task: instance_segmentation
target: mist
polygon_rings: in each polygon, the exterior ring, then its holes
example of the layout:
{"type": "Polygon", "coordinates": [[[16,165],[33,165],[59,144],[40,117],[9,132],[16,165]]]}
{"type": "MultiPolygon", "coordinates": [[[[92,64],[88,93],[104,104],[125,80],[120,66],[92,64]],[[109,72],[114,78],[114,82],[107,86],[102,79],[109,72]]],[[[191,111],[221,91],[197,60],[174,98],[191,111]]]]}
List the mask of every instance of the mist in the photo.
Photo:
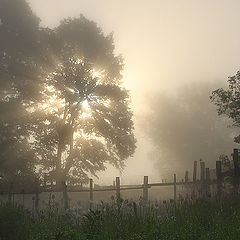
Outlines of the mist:
{"type": "Polygon", "coordinates": [[[148,112],[142,120],[141,125],[146,135],[154,146],[154,150],[149,154],[155,161],[155,166],[161,172],[163,177],[172,178],[173,171],[178,174],[179,179],[184,178],[185,171],[188,170],[192,175],[193,165],[193,161],[197,161],[201,159],[205,162],[208,167],[215,168],[215,162],[221,154],[225,154],[230,157],[233,147],[239,146],[232,141],[234,137],[239,132],[237,128],[231,127],[232,122],[225,117],[219,117],[217,113],[216,107],[210,100],[211,92],[217,88],[226,85],[223,83],[219,84],[208,82],[200,82],[198,83],[184,84],[176,90],[174,94],[163,93],[153,93],[146,98],[146,103],[149,107],[148,112]]]}
{"type": "Polygon", "coordinates": [[[240,57],[239,45],[240,34],[236,27],[236,23],[240,20],[239,11],[240,3],[234,0],[230,1],[194,1],[186,0],[182,2],[176,1],[161,1],[153,0],[150,5],[147,1],[126,0],[110,2],[106,0],[101,1],[71,0],[67,2],[55,0],[28,0],[30,7],[39,18],[40,26],[52,29],[58,26],[64,18],[77,17],[81,14],[92,21],[96,22],[106,35],[112,32],[115,45],[115,53],[124,57],[123,84],[130,92],[131,102],[130,106],[134,113],[133,117],[137,146],[134,156],[126,160],[126,165],[122,173],[110,165],[103,171],[99,172],[99,179],[94,179],[97,184],[111,184],[115,177],[121,175],[123,183],[141,183],[144,175],[148,175],[152,181],[159,181],[165,176],[169,176],[178,171],[179,177],[183,175],[185,170],[191,170],[193,161],[202,158],[210,167],[214,167],[214,163],[218,158],[218,154],[224,153],[229,154],[234,146],[233,139],[236,129],[226,128],[232,123],[218,117],[214,106],[209,100],[210,93],[224,84],[229,76],[235,74],[239,67],[240,57]]]}
{"type": "Polygon", "coordinates": [[[238,25],[240,21],[240,0],[150,0],[123,0],[119,1],[101,0],[0,0],[0,239],[198,239],[238,239],[240,212],[240,136],[239,132],[240,124],[240,31],[238,25]]]}

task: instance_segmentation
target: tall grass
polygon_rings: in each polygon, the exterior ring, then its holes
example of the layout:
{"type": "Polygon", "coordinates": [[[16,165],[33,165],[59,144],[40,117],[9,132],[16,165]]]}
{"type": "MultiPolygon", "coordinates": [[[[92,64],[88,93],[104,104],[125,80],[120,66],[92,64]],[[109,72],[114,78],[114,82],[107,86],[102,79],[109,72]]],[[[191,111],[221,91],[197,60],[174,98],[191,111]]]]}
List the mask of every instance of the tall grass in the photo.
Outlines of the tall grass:
{"type": "Polygon", "coordinates": [[[186,240],[190,239],[199,240],[232,240],[239,239],[240,233],[240,196],[232,196],[225,199],[220,199],[188,201],[175,204],[170,202],[165,203],[154,202],[145,206],[138,205],[134,202],[130,202],[125,201],[118,205],[113,201],[111,204],[103,202],[88,212],[83,212],[80,207],[72,209],[63,214],[59,213],[57,208],[51,205],[47,212],[31,212],[20,206],[3,203],[0,204],[0,234],[1,240],[19,240],[23,239],[30,240],[44,239],[85,240],[111,240],[124,240],[132,239],[141,240],[145,239],[158,240],[186,240]]]}

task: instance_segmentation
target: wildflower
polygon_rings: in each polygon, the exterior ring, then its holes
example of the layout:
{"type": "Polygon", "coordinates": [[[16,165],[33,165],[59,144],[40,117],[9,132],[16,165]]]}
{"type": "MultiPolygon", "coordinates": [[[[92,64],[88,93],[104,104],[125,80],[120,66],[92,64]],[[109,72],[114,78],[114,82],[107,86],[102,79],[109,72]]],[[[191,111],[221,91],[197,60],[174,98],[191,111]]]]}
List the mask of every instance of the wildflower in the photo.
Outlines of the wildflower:
{"type": "Polygon", "coordinates": [[[85,223],[86,222],[88,221],[88,217],[84,215],[83,217],[82,215],[82,219],[85,223]]]}
{"type": "Polygon", "coordinates": [[[76,211],[77,209],[76,205],[75,207],[74,205],[72,208],[72,211],[76,211]]]}
{"type": "Polygon", "coordinates": [[[128,204],[128,199],[125,199],[124,202],[124,204],[128,204]]]}
{"type": "Polygon", "coordinates": [[[195,191],[192,191],[191,195],[191,199],[194,200],[195,198],[195,191]]]}
{"type": "Polygon", "coordinates": [[[111,199],[113,202],[114,200],[114,196],[112,194],[111,199]]]}
{"type": "Polygon", "coordinates": [[[180,193],[179,195],[179,200],[182,201],[183,199],[183,197],[180,193]]]}
{"type": "Polygon", "coordinates": [[[228,196],[228,194],[224,189],[223,191],[223,197],[225,200],[228,196]]]}
{"type": "Polygon", "coordinates": [[[210,198],[211,197],[211,193],[212,192],[208,191],[206,192],[206,196],[210,198]]]}
{"type": "Polygon", "coordinates": [[[139,201],[139,206],[142,206],[143,204],[143,198],[144,197],[140,196],[139,201]]]}
{"type": "Polygon", "coordinates": [[[95,201],[95,204],[99,206],[100,205],[101,205],[100,201],[95,201]]]}
{"type": "Polygon", "coordinates": [[[77,226],[74,222],[74,224],[72,224],[72,227],[75,228],[77,226]]]}
{"type": "Polygon", "coordinates": [[[128,207],[132,207],[132,203],[130,201],[127,205],[128,207]]]}

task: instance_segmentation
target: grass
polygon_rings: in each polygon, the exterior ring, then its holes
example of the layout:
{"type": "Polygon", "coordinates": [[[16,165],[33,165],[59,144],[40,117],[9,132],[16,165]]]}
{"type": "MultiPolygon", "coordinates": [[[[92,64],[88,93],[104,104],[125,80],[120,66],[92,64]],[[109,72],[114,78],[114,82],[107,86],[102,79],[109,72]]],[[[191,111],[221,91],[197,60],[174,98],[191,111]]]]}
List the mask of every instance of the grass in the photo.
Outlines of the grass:
{"type": "Polygon", "coordinates": [[[123,202],[120,207],[114,202],[110,204],[104,203],[101,204],[91,211],[83,212],[81,208],[74,208],[63,214],[59,213],[57,207],[51,206],[47,211],[35,213],[25,209],[21,206],[4,203],[0,204],[0,240],[49,240],[53,239],[58,240],[109,240],[131,240],[143,240],[147,239],[156,240],[186,240],[190,239],[199,240],[232,240],[239,239],[240,231],[240,196],[231,196],[225,199],[206,201],[208,200],[185,201],[176,205],[173,203],[160,204],[156,202],[145,207],[133,203],[123,202]]]}

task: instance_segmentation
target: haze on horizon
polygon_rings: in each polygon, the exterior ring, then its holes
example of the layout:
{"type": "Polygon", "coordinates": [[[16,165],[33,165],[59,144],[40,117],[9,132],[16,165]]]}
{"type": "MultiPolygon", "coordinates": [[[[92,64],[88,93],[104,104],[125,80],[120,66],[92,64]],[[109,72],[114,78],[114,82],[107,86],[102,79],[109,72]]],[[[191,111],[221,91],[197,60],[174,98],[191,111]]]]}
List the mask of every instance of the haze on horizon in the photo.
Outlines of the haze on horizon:
{"type": "MultiPolygon", "coordinates": [[[[210,103],[209,97],[212,91],[224,85],[228,77],[235,74],[239,70],[240,56],[240,31],[236,25],[240,20],[240,2],[236,0],[195,1],[189,0],[180,1],[176,0],[166,1],[153,0],[149,2],[141,0],[122,1],[64,0],[28,0],[34,12],[40,17],[42,26],[56,27],[63,18],[76,17],[82,14],[89,19],[95,21],[102,30],[107,34],[113,31],[117,54],[122,54],[125,60],[125,66],[123,74],[124,84],[130,91],[132,98],[132,107],[134,111],[135,131],[138,142],[134,157],[127,161],[125,170],[122,175],[122,183],[141,183],[144,175],[148,175],[151,182],[158,181],[176,171],[192,170],[191,162],[203,158],[210,167],[214,167],[214,157],[223,153],[230,154],[234,146],[232,138],[235,130],[227,128],[228,123],[223,119],[218,121],[214,105],[210,103]],[[187,108],[194,109],[198,106],[197,111],[184,112],[187,108]],[[223,143],[218,136],[228,136],[223,143]],[[206,140],[206,136],[211,144],[201,145],[206,140]],[[206,135],[209,129],[214,129],[211,135],[206,135]],[[200,119],[200,116],[209,116],[200,119]],[[216,121],[218,126],[215,130],[216,121]],[[213,149],[214,153],[209,151],[213,149]],[[199,137],[202,133],[203,137],[199,137]],[[190,140],[194,137],[194,141],[190,140]]],[[[107,171],[99,175],[100,179],[94,182],[102,184],[111,184],[119,172],[110,166],[107,171]]]]}

